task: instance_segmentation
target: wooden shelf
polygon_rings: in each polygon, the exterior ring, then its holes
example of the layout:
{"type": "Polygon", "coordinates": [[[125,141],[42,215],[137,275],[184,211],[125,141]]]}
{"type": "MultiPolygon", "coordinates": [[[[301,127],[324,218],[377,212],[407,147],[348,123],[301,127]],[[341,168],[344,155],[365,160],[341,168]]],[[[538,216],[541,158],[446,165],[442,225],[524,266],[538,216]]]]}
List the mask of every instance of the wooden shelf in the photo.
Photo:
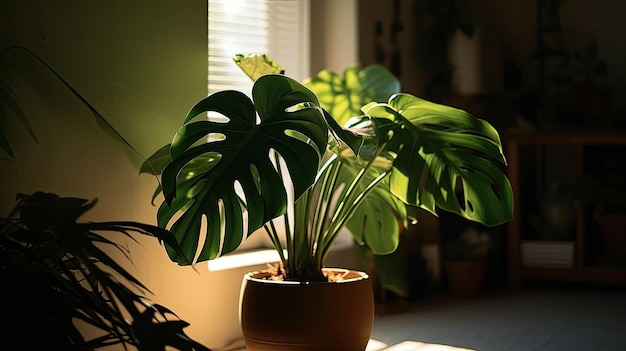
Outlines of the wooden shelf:
{"type": "Polygon", "coordinates": [[[522,170],[522,153],[531,150],[535,152],[550,145],[565,145],[571,147],[575,155],[574,173],[581,174],[584,170],[584,147],[599,145],[626,145],[626,132],[579,131],[571,132],[540,132],[518,131],[508,131],[504,136],[505,153],[508,161],[508,166],[507,170],[514,194],[514,219],[507,224],[509,287],[514,288],[519,288],[523,280],[612,284],[626,284],[626,265],[590,265],[586,260],[587,254],[586,249],[585,217],[582,208],[576,209],[574,266],[570,268],[547,268],[525,267],[522,262],[521,244],[523,239],[522,230],[523,214],[524,205],[521,194],[526,191],[535,191],[535,189],[522,189],[522,170]]]}
{"type": "Polygon", "coordinates": [[[510,130],[505,134],[506,144],[567,144],[580,146],[589,145],[626,145],[626,131],[622,132],[602,131],[573,131],[569,132],[565,131],[553,132],[541,132],[517,130],[510,130]]]}
{"type": "Polygon", "coordinates": [[[548,268],[522,267],[520,280],[545,281],[576,283],[607,284],[614,285],[626,285],[626,267],[620,267],[588,266],[586,267],[562,268],[548,268]]]}

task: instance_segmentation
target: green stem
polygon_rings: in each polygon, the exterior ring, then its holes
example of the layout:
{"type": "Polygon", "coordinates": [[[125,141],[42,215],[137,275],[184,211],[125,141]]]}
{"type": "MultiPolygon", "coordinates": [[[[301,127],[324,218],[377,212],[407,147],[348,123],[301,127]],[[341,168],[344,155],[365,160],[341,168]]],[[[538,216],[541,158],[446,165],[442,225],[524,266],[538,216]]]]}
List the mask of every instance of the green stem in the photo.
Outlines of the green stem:
{"type": "MultiPolygon", "coordinates": [[[[289,212],[290,208],[289,207],[283,216],[283,222],[285,230],[285,246],[287,249],[287,258],[285,259],[282,245],[280,245],[280,241],[277,235],[277,240],[279,244],[280,248],[279,254],[283,263],[283,267],[289,272],[294,272],[295,268],[295,263],[297,259],[297,256],[295,252],[295,241],[291,229],[289,216],[289,212]]],[[[285,185],[280,159],[279,153],[274,153],[274,159],[277,166],[277,172],[285,185]]],[[[290,204],[291,210],[294,210],[293,204],[290,204]]],[[[295,227],[293,232],[296,232],[295,227]]],[[[272,223],[273,226],[273,220],[272,223]]]]}
{"type": "Polygon", "coordinates": [[[327,235],[328,244],[325,247],[325,251],[321,254],[323,255],[322,259],[325,259],[328,253],[328,248],[330,247],[330,243],[334,242],[339,233],[344,226],[358,208],[367,197],[385,177],[390,173],[384,172],[371,182],[365,190],[357,195],[355,199],[351,202],[351,206],[347,207],[346,213],[344,213],[339,221],[333,221],[333,226],[329,229],[329,233],[327,235]]]}
{"type": "Polygon", "coordinates": [[[315,255],[315,265],[321,269],[323,262],[323,252],[326,251],[325,244],[327,242],[326,237],[328,233],[327,231],[329,224],[328,224],[331,216],[330,212],[335,208],[332,206],[333,188],[334,190],[342,165],[339,159],[335,159],[333,164],[328,165],[330,168],[320,188],[319,200],[320,204],[324,199],[328,199],[324,203],[322,211],[322,206],[320,206],[319,211],[316,218],[322,218],[316,229],[318,233],[317,243],[315,255]]]}
{"type": "Polygon", "coordinates": [[[343,199],[336,210],[327,232],[323,246],[323,251],[321,254],[321,260],[323,261],[327,255],[331,245],[337,237],[339,233],[367,196],[389,173],[384,171],[368,185],[363,192],[357,192],[357,187],[365,178],[367,171],[372,165],[380,154],[380,150],[384,150],[384,145],[381,146],[373,157],[369,159],[367,164],[359,172],[345,191],[343,195],[343,199]]]}
{"type": "Polygon", "coordinates": [[[263,227],[266,232],[270,238],[275,249],[278,252],[280,259],[284,266],[285,264],[284,249],[281,244],[279,239],[278,232],[274,224],[273,220],[269,222],[269,227],[267,223],[263,225],[263,227]]]}
{"type": "Polygon", "coordinates": [[[285,231],[285,246],[287,250],[288,256],[286,260],[283,257],[283,265],[289,272],[290,267],[290,263],[292,259],[293,250],[291,249],[293,245],[293,235],[289,221],[289,211],[286,211],[285,215],[283,215],[283,220],[285,231]]]}
{"type": "Polygon", "coordinates": [[[323,195],[319,197],[328,199],[325,206],[322,217],[322,222],[320,228],[320,232],[321,232],[327,229],[328,223],[331,217],[330,213],[334,208],[332,205],[333,191],[335,188],[339,174],[343,165],[340,159],[337,159],[331,167],[329,174],[322,185],[321,194],[323,195]],[[328,181],[330,178],[330,182],[328,181]]]}

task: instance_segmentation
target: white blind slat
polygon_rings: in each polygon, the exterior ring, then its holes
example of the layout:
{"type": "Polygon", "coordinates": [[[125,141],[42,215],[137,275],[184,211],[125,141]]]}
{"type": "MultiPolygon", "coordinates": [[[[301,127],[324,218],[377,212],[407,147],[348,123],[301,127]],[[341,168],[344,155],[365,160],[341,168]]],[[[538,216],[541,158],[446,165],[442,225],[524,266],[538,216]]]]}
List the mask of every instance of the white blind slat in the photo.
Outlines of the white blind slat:
{"type": "Polygon", "coordinates": [[[236,89],[249,93],[253,83],[234,65],[232,59],[236,54],[265,53],[284,67],[288,74],[298,80],[304,79],[308,74],[308,21],[306,21],[308,8],[308,0],[208,0],[208,87],[209,93],[226,89],[236,89]]]}

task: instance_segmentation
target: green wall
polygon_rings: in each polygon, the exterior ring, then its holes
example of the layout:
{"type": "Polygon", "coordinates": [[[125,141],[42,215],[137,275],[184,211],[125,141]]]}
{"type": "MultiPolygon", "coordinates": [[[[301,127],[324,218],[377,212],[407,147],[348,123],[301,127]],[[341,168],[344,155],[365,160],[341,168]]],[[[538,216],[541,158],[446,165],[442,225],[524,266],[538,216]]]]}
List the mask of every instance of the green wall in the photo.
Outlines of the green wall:
{"type": "MultiPolygon", "coordinates": [[[[206,81],[207,2],[199,0],[167,0],[139,1],[1,0],[0,5],[0,48],[16,45],[24,46],[37,53],[95,107],[145,157],[169,141],[191,105],[207,94],[206,81]]],[[[13,206],[16,192],[29,193],[40,190],[90,199],[98,198],[98,204],[82,220],[132,220],[155,224],[156,209],[149,201],[157,183],[152,176],[138,174],[141,158],[102,131],[87,108],[38,62],[24,52],[13,50],[0,60],[0,74],[13,88],[39,139],[36,145],[14,121],[2,126],[9,134],[16,156],[15,160],[0,160],[0,211],[6,215],[13,206]]],[[[195,270],[170,263],[164,250],[153,240],[142,239],[139,246],[130,242],[133,264],[129,269],[155,294],[146,293],[154,302],[167,306],[193,325],[185,330],[193,337],[210,347],[222,346],[239,335],[237,316],[237,295],[243,272],[208,273],[205,264],[195,270]]]]}
{"type": "MultiPolygon", "coordinates": [[[[82,95],[145,157],[169,141],[189,107],[196,101],[206,95],[206,2],[193,0],[125,1],[33,1],[3,0],[0,4],[0,48],[16,45],[24,46],[38,54],[61,75],[82,95]]],[[[90,112],[76,99],[38,62],[23,51],[13,50],[5,55],[0,63],[0,70],[5,78],[16,90],[17,97],[32,123],[42,143],[33,150],[27,150],[32,142],[23,140],[24,135],[19,128],[11,133],[12,142],[26,147],[16,149],[17,165],[21,165],[27,158],[35,164],[39,158],[50,159],[41,153],[52,148],[64,148],[63,159],[68,161],[80,155],[80,163],[71,162],[69,167],[58,159],[44,163],[42,171],[58,173],[72,170],[66,179],[73,186],[78,182],[87,182],[91,191],[75,195],[91,197],[107,195],[88,179],[79,179],[83,168],[108,168],[115,164],[116,150],[137,166],[141,161],[141,156],[134,155],[120,143],[109,145],[93,142],[104,136],[90,112]],[[104,155],[89,149],[85,143],[106,149],[104,155]]],[[[27,180],[33,177],[17,169],[13,163],[7,177],[16,176],[12,185],[19,191],[28,191],[32,189],[27,180]]],[[[36,186],[43,187],[47,183],[39,175],[36,186]]],[[[37,171],[36,164],[28,166],[28,173],[37,171]]],[[[53,184],[61,190],[67,189],[63,184],[53,184]]],[[[102,184],[107,191],[112,190],[110,185],[102,184]]],[[[121,182],[136,179],[120,179],[121,182]]]]}

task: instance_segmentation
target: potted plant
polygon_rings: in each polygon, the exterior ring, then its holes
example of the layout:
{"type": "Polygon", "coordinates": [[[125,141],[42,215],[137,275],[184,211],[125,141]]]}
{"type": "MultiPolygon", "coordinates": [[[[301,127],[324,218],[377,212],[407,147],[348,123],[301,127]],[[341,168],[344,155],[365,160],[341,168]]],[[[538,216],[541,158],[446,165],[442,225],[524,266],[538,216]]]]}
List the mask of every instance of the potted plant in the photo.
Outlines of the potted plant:
{"type": "Polygon", "coordinates": [[[456,296],[467,298],[477,297],[483,292],[488,260],[488,253],[490,242],[489,234],[485,231],[479,229],[475,226],[470,226],[455,234],[449,239],[444,241],[442,245],[442,255],[444,267],[450,291],[456,296]]]}
{"type": "MultiPolygon", "coordinates": [[[[242,291],[241,323],[248,350],[330,350],[364,350],[369,338],[373,317],[372,290],[365,273],[324,268],[324,259],[341,229],[348,226],[357,243],[368,246],[376,255],[393,252],[398,242],[399,222],[406,226],[414,208],[421,207],[435,214],[439,208],[488,225],[497,225],[512,219],[512,195],[510,185],[502,169],[505,162],[498,133],[490,124],[457,109],[433,103],[408,94],[399,93],[366,103],[359,114],[339,123],[322,105],[323,94],[318,95],[302,84],[282,74],[280,67],[264,56],[237,57],[237,62],[255,79],[251,99],[239,91],[221,91],[204,98],[191,108],[172,142],[152,155],[142,167],[142,171],[160,174],[162,201],[157,214],[159,226],[170,229],[180,245],[182,253],[167,249],[171,259],[183,266],[209,260],[233,251],[249,235],[262,228],[272,241],[281,259],[273,272],[246,274],[242,291]],[[344,290],[345,295],[335,300],[327,289],[344,290]],[[297,340],[307,331],[320,339],[297,340]],[[271,290],[251,298],[251,286],[256,290],[271,290]],[[296,289],[314,292],[303,297],[294,293],[296,289]],[[348,322],[341,317],[353,317],[348,322]]],[[[326,72],[326,91],[351,91],[342,82],[326,72]]],[[[364,76],[357,72],[347,80],[358,83],[364,76]]],[[[359,90],[368,93],[367,85],[359,90]]]]}
{"type": "Polygon", "coordinates": [[[624,262],[626,258],[626,187],[625,170],[623,164],[619,156],[606,163],[613,164],[613,169],[609,168],[603,173],[602,180],[603,187],[602,190],[603,198],[599,205],[601,209],[596,212],[602,236],[603,251],[608,261],[624,262]]]}
{"type": "Polygon", "coordinates": [[[79,217],[94,206],[97,202],[78,198],[61,197],[50,193],[38,192],[30,195],[18,194],[18,204],[8,217],[0,219],[0,279],[4,283],[0,295],[1,312],[0,325],[3,346],[9,349],[37,350],[42,349],[93,350],[118,345],[127,348],[131,346],[139,350],[165,350],[167,346],[180,350],[209,350],[187,336],[183,330],[188,324],[164,306],[150,303],[143,295],[149,291],[141,282],[105,252],[109,249],[119,250],[128,257],[128,248],[113,241],[104,233],[114,233],[134,241],[132,233],[151,236],[169,244],[176,252],[177,244],[170,232],[155,226],[130,221],[77,223],[79,217]]]}
{"type": "Polygon", "coordinates": [[[563,183],[557,188],[558,193],[565,201],[569,201],[574,206],[582,206],[588,209],[590,218],[597,226],[599,230],[602,252],[607,260],[622,262],[626,256],[626,180],[624,176],[626,171],[619,153],[602,152],[602,157],[597,157],[598,164],[593,168],[593,172],[581,175],[572,181],[563,183]]]}

